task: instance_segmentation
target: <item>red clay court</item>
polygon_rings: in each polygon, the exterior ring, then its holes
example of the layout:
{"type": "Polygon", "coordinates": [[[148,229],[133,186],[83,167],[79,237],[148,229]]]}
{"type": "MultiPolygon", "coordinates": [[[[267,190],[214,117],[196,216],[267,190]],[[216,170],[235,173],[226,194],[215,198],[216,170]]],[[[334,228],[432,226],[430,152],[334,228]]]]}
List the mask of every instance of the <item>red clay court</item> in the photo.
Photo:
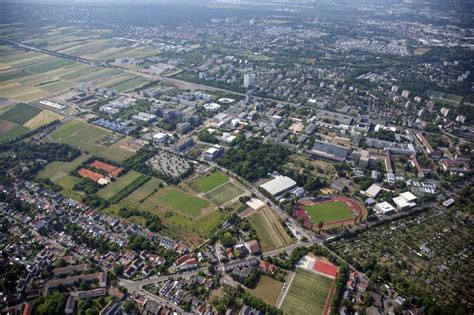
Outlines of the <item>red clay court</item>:
{"type": "Polygon", "coordinates": [[[314,263],[313,270],[315,270],[317,272],[321,273],[333,278],[336,278],[338,273],[337,268],[337,267],[331,264],[316,260],[315,265],[314,263]]]}
{"type": "Polygon", "coordinates": [[[103,170],[103,171],[107,172],[110,176],[117,177],[123,170],[123,169],[110,164],[95,160],[89,165],[97,169],[103,170]]]}
{"type": "Polygon", "coordinates": [[[90,170],[83,168],[81,168],[78,172],[79,175],[83,177],[88,178],[96,182],[97,182],[104,177],[100,174],[90,170]]]}

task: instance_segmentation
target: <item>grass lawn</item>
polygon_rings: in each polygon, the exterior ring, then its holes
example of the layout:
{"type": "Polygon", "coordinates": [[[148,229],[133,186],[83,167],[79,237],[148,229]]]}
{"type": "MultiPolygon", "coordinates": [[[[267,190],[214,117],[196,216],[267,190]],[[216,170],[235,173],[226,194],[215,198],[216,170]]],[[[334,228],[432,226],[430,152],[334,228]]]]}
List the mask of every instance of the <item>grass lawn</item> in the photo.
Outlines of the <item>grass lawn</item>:
{"type": "Polygon", "coordinates": [[[230,201],[244,193],[244,191],[235,185],[230,182],[228,182],[221,186],[220,186],[206,194],[206,197],[213,202],[219,206],[220,206],[230,201]]]}
{"type": "Polygon", "coordinates": [[[200,177],[192,181],[190,184],[191,187],[200,192],[207,192],[225,183],[229,180],[229,177],[225,175],[218,171],[215,171],[211,173],[200,177]]]}
{"type": "Polygon", "coordinates": [[[142,202],[148,197],[159,189],[159,185],[163,182],[155,178],[150,178],[150,180],[149,180],[125,198],[128,201],[132,203],[139,204],[141,200],[142,202]]]}
{"type": "Polygon", "coordinates": [[[283,302],[281,309],[285,314],[322,314],[330,289],[332,283],[331,279],[322,276],[303,269],[297,269],[295,277],[283,302]]]}
{"type": "Polygon", "coordinates": [[[245,288],[246,291],[252,295],[261,299],[266,303],[271,305],[275,305],[284,283],[267,276],[261,276],[260,281],[254,289],[245,288]]]}
{"type": "Polygon", "coordinates": [[[86,153],[91,153],[98,156],[115,161],[122,162],[134,154],[134,152],[129,151],[120,147],[120,144],[123,139],[118,142],[111,145],[102,145],[97,142],[112,132],[77,120],[71,120],[57,128],[51,135],[55,142],[66,143],[77,148],[86,153]]]}
{"type": "Polygon", "coordinates": [[[54,161],[46,165],[43,170],[40,171],[37,176],[39,178],[49,178],[52,182],[56,183],[58,182],[67,176],[69,172],[75,169],[85,161],[89,157],[83,154],[78,157],[70,162],[66,162],[54,161]]]}
{"type": "Polygon", "coordinates": [[[97,193],[97,195],[105,199],[109,200],[123,189],[129,185],[138,178],[143,175],[135,171],[131,170],[124,175],[120,177],[119,177],[114,181],[110,183],[103,188],[100,189],[97,193]]]}
{"type": "Polygon", "coordinates": [[[80,193],[73,190],[74,185],[78,182],[79,182],[80,179],[73,176],[68,175],[56,183],[62,187],[64,189],[60,192],[67,197],[71,198],[75,200],[80,201],[82,200],[82,196],[80,193]]]}
{"type": "Polygon", "coordinates": [[[0,120],[1,119],[20,125],[22,125],[40,113],[42,110],[36,107],[24,103],[20,103],[15,105],[0,116],[0,120]]]}
{"type": "Polygon", "coordinates": [[[327,222],[328,221],[333,221],[349,219],[353,217],[353,214],[344,202],[338,201],[329,201],[331,202],[326,202],[315,205],[307,206],[304,207],[305,209],[311,217],[313,222],[317,223],[321,221],[327,222]]]}
{"type": "Polygon", "coordinates": [[[184,192],[173,189],[168,189],[163,193],[158,193],[157,202],[170,209],[179,211],[193,217],[201,215],[201,210],[209,206],[209,202],[203,199],[196,197],[184,192]]]}

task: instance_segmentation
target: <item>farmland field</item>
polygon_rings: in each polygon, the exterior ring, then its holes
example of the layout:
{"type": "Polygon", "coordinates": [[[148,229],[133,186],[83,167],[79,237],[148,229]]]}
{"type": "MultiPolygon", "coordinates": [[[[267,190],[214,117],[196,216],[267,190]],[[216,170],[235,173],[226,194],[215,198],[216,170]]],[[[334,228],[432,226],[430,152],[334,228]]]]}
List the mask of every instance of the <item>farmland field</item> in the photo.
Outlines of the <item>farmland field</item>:
{"type": "Polygon", "coordinates": [[[51,135],[55,142],[67,143],[85,152],[89,152],[101,157],[119,162],[123,161],[133,155],[134,153],[121,148],[120,146],[125,139],[123,139],[118,142],[108,146],[99,144],[98,141],[112,132],[77,120],[71,120],[66,123],[55,130],[51,135]]]}
{"type": "Polygon", "coordinates": [[[281,224],[276,216],[271,209],[266,207],[261,210],[248,217],[248,219],[255,230],[256,230],[259,241],[263,251],[267,251],[286,246],[292,243],[292,239],[288,235],[281,224]]]}
{"type": "Polygon", "coordinates": [[[148,82],[145,78],[138,76],[125,81],[124,81],[114,85],[110,86],[109,89],[114,90],[120,93],[123,92],[130,91],[148,82]]]}
{"type": "Polygon", "coordinates": [[[26,127],[33,129],[37,128],[46,124],[54,120],[60,119],[63,117],[62,116],[53,112],[45,110],[43,110],[37,115],[23,124],[26,127]]]}
{"type": "Polygon", "coordinates": [[[270,277],[263,275],[260,279],[257,285],[254,289],[245,288],[246,291],[252,295],[261,299],[266,303],[271,305],[275,305],[284,283],[270,277]]]}
{"type": "Polygon", "coordinates": [[[329,221],[333,221],[344,220],[353,218],[353,214],[345,203],[340,201],[332,201],[328,202],[325,202],[314,205],[305,205],[304,207],[305,209],[311,217],[312,221],[316,223],[322,221],[324,222],[329,221]]]}
{"type": "Polygon", "coordinates": [[[295,277],[291,284],[288,292],[280,309],[286,314],[323,314],[324,307],[329,293],[332,282],[332,280],[325,277],[303,269],[297,269],[295,277]]]}
{"type": "MultiPolygon", "coordinates": [[[[14,125],[14,126],[4,131],[2,130],[0,134],[0,141],[2,141],[9,140],[24,134],[29,131],[29,129],[20,125],[14,125]]],[[[3,121],[0,120],[0,124],[3,124],[3,121]]]]}
{"type": "Polygon", "coordinates": [[[190,216],[197,216],[201,215],[201,210],[209,206],[209,202],[203,199],[196,197],[184,192],[173,189],[169,189],[162,193],[157,196],[157,202],[170,209],[179,211],[190,216]]]}
{"type": "Polygon", "coordinates": [[[15,105],[0,116],[0,120],[1,119],[20,125],[22,125],[40,113],[42,111],[39,108],[22,103],[20,103],[15,105]]]}
{"type": "Polygon", "coordinates": [[[192,181],[190,184],[191,187],[200,192],[207,192],[225,183],[229,180],[229,177],[225,175],[218,171],[215,171],[211,173],[204,176],[202,176],[192,181]]]}

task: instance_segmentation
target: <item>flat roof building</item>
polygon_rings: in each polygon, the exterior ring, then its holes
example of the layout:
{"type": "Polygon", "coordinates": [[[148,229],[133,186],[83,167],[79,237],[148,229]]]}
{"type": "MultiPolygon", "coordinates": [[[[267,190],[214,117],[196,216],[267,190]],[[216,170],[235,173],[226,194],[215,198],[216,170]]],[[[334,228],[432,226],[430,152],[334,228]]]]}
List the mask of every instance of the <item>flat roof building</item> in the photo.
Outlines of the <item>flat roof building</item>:
{"type": "Polygon", "coordinates": [[[395,212],[395,208],[389,203],[385,201],[380,203],[379,203],[374,206],[375,210],[378,213],[376,214],[388,215],[392,214],[395,212]]]}
{"type": "Polygon", "coordinates": [[[328,143],[329,142],[318,141],[318,140],[314,142],[313,148],[309,152],[314,155],[331,160],[342,162],[348,157],[349,149],[345,147],[328,143]]]}
{"type": "Polygon", "coordinates": [[[366,195],[370,197],[374,198],[378,195],[382,188],[378,185],[376,184],[372,184],[365,192],[366,195]]]}
{"type": "Polygon", "coordinates": [[[268,182],[261,185],[259,186],[263,189],[269,193],[273,196],[276,196],[297,186],[297,183],[292,179],[286,176],[277,176],[272,180],[268,182]]]}

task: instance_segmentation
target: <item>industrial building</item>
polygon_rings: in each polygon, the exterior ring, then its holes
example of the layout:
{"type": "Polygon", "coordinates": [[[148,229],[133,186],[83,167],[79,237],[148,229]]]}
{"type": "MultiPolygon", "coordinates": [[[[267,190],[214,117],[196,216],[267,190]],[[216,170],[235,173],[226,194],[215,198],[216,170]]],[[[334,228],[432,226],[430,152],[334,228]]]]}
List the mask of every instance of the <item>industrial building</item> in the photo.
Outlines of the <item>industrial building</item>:
{"type": "Polygon", "coordinates": [[[297,183],[292,179],[286,176],[277,176],[272,180],[268,182],[261,185],[259,187],[263,189],[269,193],[273,196],[276,196],[291,189],[296,187],[297,183]]]}
{"type": "Polygon", "coordinates": [[[345,161],[349,153],[349,149],[345,147],[337,145],[331,144],[330,143],[316,140],[314,143],[313,148],[308,152],[319,157],[334,161],[341,162],[345,161]]]}

